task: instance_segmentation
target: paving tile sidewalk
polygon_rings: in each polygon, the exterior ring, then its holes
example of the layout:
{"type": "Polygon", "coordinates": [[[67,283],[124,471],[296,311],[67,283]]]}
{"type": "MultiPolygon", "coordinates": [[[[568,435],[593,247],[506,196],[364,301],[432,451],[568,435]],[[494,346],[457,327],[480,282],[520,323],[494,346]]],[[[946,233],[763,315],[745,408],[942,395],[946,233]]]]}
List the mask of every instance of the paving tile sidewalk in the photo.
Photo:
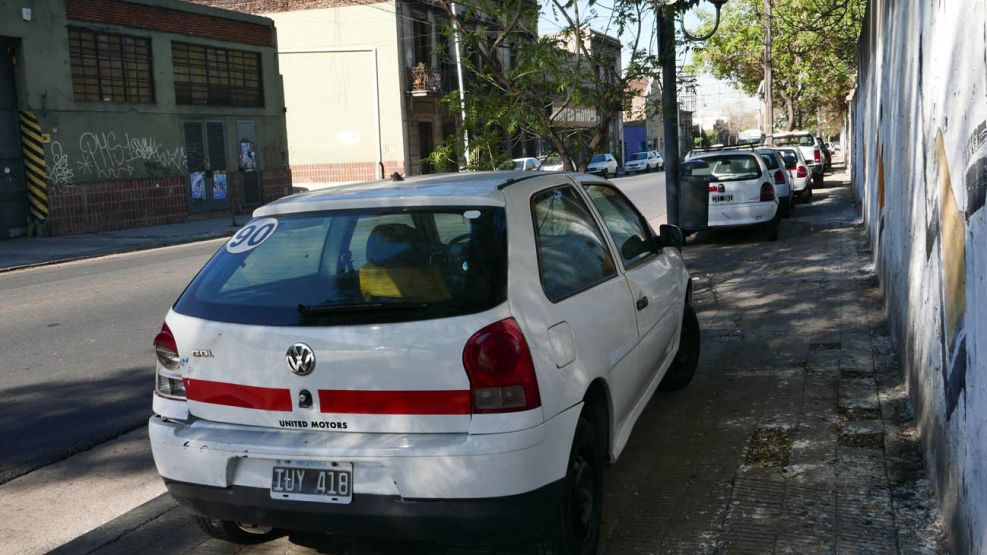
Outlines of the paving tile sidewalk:
{"type": "Polygon", "coordinates": [[[243,224],[250,219],[250,215],[237,215],[235,227],[230,216],[189,222],[95,233],[55,237],[30,237],[0,240],[0,272],[27,267],[65,261],[154,248],[230,236],[243,224]]]}
{"type": "MultiPolygon", "coordinates": [[[[603,552],[613,553],[943,553],[944,541],[910,412],[906,386],[889,340],[880,292],[870,267],[866,239],[846,182],[836,175],[811,204],[797,206],[792,218],[782,222],[780,242],[766,244],[747,234],[702,235],[684,251],[695,280],[695,296],[703,331],[703,350],[697,379],[683,391],[657,394],[641,418],[622,457],[607,473],[603,552]]],[[[160,511],[136,511],[103,528],[104,541],[74,544],[107,553],[313,553],[312,544],[286,538],[262,546],[238,547],[208,539],[189,525],[183,510],[159,499],[160,511]]],[[[321,553],[489,553],[498,551],[326,538],[313,547],[321,553]]]]}

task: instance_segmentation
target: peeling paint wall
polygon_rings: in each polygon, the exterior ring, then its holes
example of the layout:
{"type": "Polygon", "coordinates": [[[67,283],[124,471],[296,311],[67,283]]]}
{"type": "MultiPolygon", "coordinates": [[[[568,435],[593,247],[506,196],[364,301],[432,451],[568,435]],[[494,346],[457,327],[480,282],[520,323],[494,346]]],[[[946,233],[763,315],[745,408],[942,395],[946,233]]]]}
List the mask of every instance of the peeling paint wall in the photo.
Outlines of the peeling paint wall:
{"type": "Polygon", "coordinates": [[[859,80],[850,105],[851,169],[883,283],[894,334],[908,375],[916,413],[945,522],[955,553],[987,553],[987,211],[984,207],[987,184],[987,0],[968,0],[963,2],[870,0],[858,48],[859,80]]]}

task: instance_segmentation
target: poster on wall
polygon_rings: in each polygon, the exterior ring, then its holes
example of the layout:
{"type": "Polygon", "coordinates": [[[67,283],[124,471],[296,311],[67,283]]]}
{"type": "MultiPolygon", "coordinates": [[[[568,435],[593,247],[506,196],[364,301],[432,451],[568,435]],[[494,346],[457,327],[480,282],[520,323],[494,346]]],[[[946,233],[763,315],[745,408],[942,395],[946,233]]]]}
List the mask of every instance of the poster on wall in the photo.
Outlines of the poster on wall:
{"type": "Polygon", "coordinates": [[[204,172],[193,172],[190,174],[191,194],[193,200],[205,200],[205,176],[204,172]]]}
{"type": "Polygon", "coordinates": [[[227,196],[227,174],[224,172],[215,172],[213,175],[213,200],[224,200],[227,196]]]}
{"type": "Polygon", "coordinates": [[[242,140],[240,144],[241,149],[240,152],[240,164],[243,171],[256,171],[257,167],[256,160],[256,154],[253,148],[253,143],[247,140],[242,140]]]}

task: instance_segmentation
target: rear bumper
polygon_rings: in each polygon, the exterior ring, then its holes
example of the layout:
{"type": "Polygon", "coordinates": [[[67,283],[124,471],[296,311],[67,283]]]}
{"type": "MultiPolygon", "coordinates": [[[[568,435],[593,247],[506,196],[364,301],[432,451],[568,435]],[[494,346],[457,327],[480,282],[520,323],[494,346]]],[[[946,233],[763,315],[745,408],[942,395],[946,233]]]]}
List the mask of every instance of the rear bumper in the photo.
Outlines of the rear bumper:
{"type": "Polygon", "coordinates": [[[711,204],[709,210],[708,229],[749,226],[768,222],[776,217],[779,206],[777,202],[752,202],[741,204],[719,206],[711,204]]]}
{"type": "Polygon", "coordinates": [[[476,499],[408,499],[397,496],[355,494],[351,503],[347,505],[273,500],[267,489],[236,486],[223,488],[166,480],[166,487],[174,498],[193,512],[215,518],[276,527],[288,530],[375,537],[480,542],[511,542],[523,540],[554,524],[558,512],[563,482],[557,481],[527,493],[504,497],[476,499]]]}

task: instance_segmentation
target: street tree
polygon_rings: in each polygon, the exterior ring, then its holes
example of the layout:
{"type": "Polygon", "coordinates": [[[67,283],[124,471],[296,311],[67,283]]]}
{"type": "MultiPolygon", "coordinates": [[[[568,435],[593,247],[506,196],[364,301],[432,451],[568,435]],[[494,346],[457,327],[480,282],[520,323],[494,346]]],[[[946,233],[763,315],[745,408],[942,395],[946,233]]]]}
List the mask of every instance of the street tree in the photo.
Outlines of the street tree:
{"type": "MultiPolygon", "coordinates": [[[[772,19],[773,97],[781,106],[780,118],[788,130],[819,125],[820,116],[825,116],[831,126],[840,124],[845,110],[845,98],[852,87],[856,69],[856,44],[865,10],[865,0],[773,0],[772,19]]],[[[710,40],[696,46],[693,64],[711,72],[715,77],[731,81],[747,94],[756,94],[762,85],[764,77],[764,53],[763,0],[731,0],[723,9],[720,29],[710,40]]],[[[711,15],[701,13],[700,18],[710,21],[711,15]]]]}
{"type": "MultiPolygon", "coordinates": [[[[476,169],[489,169],[503,162],[505,137],[538,138],[557,152],[566,170],[585,169],[586,160],[579,157],[581,152],[594,152],[609,143],[612,120],[628,106],[632,92],[628,85],[631,81],[655,75],[660,62],[648,49],[653,30],[643,24],[645,11],[653,9],[650,3],[627,0],[617,0],[606,9],[610,19],[606,34],[589,28],[589,19],[598,19],[595,4],[561,0],[548,0],[544,7],[531,0],[466,0],[454,3],[450,0],[438,0],[450,19],[448,33],[459,32],[464,53],[461,61],[471,79],[465,98],[465,126],[470,138],[471,165],[476,169]],[[556,20],[561,31],[549,35],[537,36],[538,17],[556,20]],[[627,43],[614,45],[605,34],[626,38],[627,43]],[[621,47],[630,56],[621,67],[621,47]]],[[[431,162],[441,164],[463,150],[462,139],[458,135],[437,151],[431,162]]],[[[445,100],[457,114],[460,107],[458,93],[451,93],[445,100]]]]}

